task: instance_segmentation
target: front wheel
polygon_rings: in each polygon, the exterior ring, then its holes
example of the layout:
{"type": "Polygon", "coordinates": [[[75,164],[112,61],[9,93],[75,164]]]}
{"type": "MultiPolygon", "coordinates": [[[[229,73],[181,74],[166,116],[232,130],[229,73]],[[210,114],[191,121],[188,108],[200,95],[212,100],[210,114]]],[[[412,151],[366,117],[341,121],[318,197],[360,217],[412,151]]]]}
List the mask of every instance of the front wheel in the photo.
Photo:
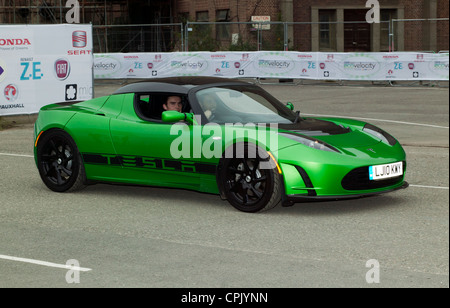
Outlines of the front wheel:
{"type": "Polygon", "coordinates": [[[219,179],[223,193],[230,204],[240,211],[252,213],[265,211],[273,208],[281,202],[281,178],[276,167],[273,163],[270,163],[270,155],[260,155],[260,151],[256,151],[256,155],[250,156],[247,146],[243,158],[223,158],[222,166],[220,170],[219,179]]]}
{"type": "Polygon", "coordinates": [[[73,139],[65,132],[59,129],[55,129],[44,134],[39,141],[37,148],[37,163],[40,176],[46,186],[53,191],[58,192],[74,191],[85,187],[85,173],[84,168],[79,151],[73,139]]]}

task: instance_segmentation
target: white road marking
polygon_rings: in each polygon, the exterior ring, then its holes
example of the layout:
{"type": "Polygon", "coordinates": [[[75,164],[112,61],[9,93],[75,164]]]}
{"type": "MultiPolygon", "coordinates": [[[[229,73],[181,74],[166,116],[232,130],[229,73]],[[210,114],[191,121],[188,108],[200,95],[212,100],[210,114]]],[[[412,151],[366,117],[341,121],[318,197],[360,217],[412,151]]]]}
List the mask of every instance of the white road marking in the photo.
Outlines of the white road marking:
{"type": "MultiPolygon", "coordinates": [[[[436,128],[449,129],[449,127],[436,125],[418,123],[389,120],[377,119],[372,118],[352,117],[347,116],[343,116],[341,117],[344,118],[355,119],[359,120],[376,121],[386,122],[393,123],[411,125],[419,126],[423,126],[436,128]]],[[[341,116],[331,115],[308,114],[307,114],[302,114],[307,116],[322,117],[327,117],[340,118],[341,116]]]]}
{"type": "Polygon", "coordinates": [[[3,259],[13,261],[22,262],[40,265],[49,267],[60,268],[70,270],[82,271],[83,272],[91,271],[93,269],[87,268],[79,267],[68,265],[60,264],[49,262],[31,259],[16,257],[4,255],[0,255],[0,259],[3,259]]]}
{"type": "Polygon", "coordinates": [[[6,156],[21,157],[34,158],[34,156],[32,155],[17,154],[9,153],[0,153],[1,156],[6,156]]]}
{"type": "Polygon", "coordinates": [[[444,189],[449,190],[449,187],[434,186],[418,185],[410,185],[410,187],[426,188],[437,189],[444,189]]]}

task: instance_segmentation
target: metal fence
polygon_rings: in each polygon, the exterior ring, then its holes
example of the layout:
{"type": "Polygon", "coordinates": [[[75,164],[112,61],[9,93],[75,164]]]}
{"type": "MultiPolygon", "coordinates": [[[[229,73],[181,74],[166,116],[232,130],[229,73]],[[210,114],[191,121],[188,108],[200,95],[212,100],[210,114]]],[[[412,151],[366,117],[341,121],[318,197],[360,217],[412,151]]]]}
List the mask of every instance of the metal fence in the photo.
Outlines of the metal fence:
{"type": "Polygon", "coordinates": [[[365,21],[327,22],[265,22],[261,23],[249,22],[229,22],[225,23],[203,22],[188,22],[185,26],[185,49],[191,51],[221,51],[246,50],[250,51],[269,50],[324,51],[339,51],[343,52],[362,51],[378,51],[382,52],[397,51],[427,51],[436,52],[449,49],[449,19],[444,17],[439,19],[395,19],[388,21],[382,21],[377,24],[369,24],[365,21]]]}
{"type": "Polygon", "coordinates": [[[383,21],[378,24],[369,24],[364,21],[332,22],[195,22],[164,24],[116,25],[94,25],[94,52],[100,53],[117,52],[162,52],[185,51],[259,51],[263,50],[288,51],[362,52],[378,51],[382,52],[397,51],[425,51],[436,52],[449,49],[448,24],[449,18],[441,19],[396,19],[389,21],[383,21]]]}
{"type": "Polygon", "coordinates": [[[153,24],[131,25],[121,25],[93,26],[93,40],[95,53],[109,53],[132,52],[161,52],[184,51],[184,36],[183,24],[179,23],[174,23],[170,24],[153,24]]]}
{"type": "Polygon", "coordinates": [[[248,51],[271,50],[287,50],[287,38],[286,23],[282,22],[265,22],[261,23],[251,22],[187,22],[185,28],[185,51],[248,51]]]}
{"type": "Polygon", "coordinates": [[[438,52],[444,50],[449,50],[449,18],[438,18],[434,19],[393,19],[391,22],[391,28],[390,35],[391,37],[392,51],[419,51],[438,52]]]}
{"type": "Polygon", "coordinates": [[[444,50],[449,50],[449,18],[439,19],[397,19],[382,22],[378,25],[370,25],[365,22],[267,22],[263,23],[247,22],[197,22],[162,24],[94,25],[94,52],[98,53],[119,52],[161,52],[184,51],[252,51],[269,50],[280,51],[284,50],[307,51],[379,51],[383,52],[392,51],[421,51],[438,52],[444,50]]]}
{"type": "Polygon", "coordinates": [[[286,51],[290,50],[301,51],[368,51],[374,46],[378,51],[389,51],[389,37],[390,25],[388,21],[384,22],[377,32],[372,31],[372,26],[365,21],[351,21],[347,22],[264,22],[260,23],[250,22],[232,22],[224,23],[202,22],[187,22],[185,29],[185,46],[188,51],[258,51],[263,50],[286,51]]]}

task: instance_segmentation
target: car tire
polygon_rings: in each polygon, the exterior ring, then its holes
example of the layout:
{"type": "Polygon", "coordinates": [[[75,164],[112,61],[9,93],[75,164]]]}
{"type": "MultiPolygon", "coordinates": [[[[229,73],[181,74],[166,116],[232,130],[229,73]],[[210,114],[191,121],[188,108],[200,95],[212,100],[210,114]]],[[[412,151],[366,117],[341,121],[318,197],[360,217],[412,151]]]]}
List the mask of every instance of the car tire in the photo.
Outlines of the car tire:
{"type": "Polygon", "coordinates": [[[275,163],[265,151],[250,151],[253,145],[245,145],[244,150],[244,155],[239,156],[235,156],[237,150],[233,149],[233,158],[222,157],[220,165],[218,175],[219,186],[222,194],[232,206],[241,211],[251,213],[261,212],[269,210],[281,203],[282,185],[282,180],[275,163]],[[257,152],[255,156],[249,154],[257,152]]]}
{"type": "Polygon", "coordinates": [[[45,133],[40,139],[37,145],[37,163],[40,176],[45,185],[51,190],[57,192],[69,192],[79,190],[85,187],[86,179],[84,166],[76,144],[69,134],[60,129],[54,129],[45,133]]]}

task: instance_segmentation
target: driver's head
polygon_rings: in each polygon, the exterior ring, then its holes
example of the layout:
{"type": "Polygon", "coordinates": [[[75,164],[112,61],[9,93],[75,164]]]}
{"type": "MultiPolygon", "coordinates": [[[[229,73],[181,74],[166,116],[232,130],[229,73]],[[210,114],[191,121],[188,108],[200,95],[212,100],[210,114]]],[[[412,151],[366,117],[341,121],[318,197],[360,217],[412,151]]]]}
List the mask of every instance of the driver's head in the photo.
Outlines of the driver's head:
{"type": "Polygon", "coordinates": [[[164,110],[168,111],[169,110],[174,110],[180,112],[182,112],[182,102],[181,97],[177,96],[169,96],[167,99],[166,103],[163,104],[163,106],[164,110]]]}

